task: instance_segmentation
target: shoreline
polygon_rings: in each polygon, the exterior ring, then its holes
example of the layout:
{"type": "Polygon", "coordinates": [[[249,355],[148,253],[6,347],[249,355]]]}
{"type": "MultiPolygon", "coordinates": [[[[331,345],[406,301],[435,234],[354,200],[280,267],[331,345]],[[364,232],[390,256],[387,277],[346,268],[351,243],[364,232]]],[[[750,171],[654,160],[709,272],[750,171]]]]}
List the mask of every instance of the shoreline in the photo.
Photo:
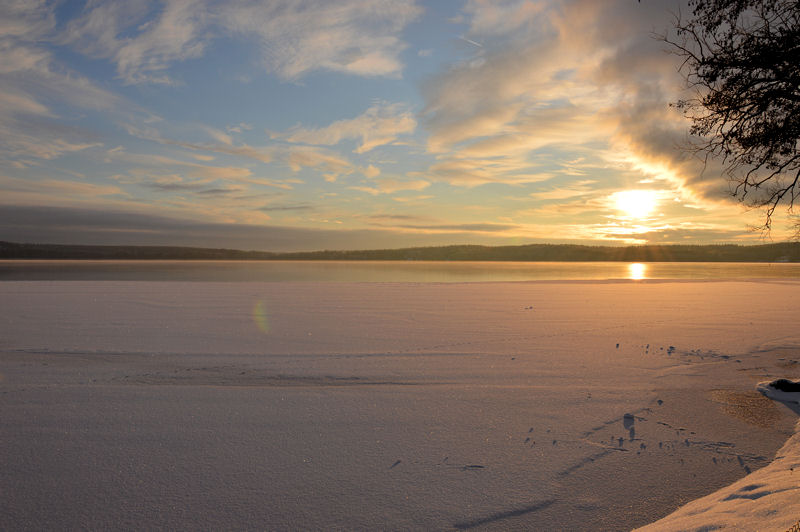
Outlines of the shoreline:
{"type": "MultiPolygon", "coordinates": [[[[691,501],[665,517],[635,530],[639,532],[653,532],[675,530],[715,530],[729,528],[739,530],[749,529],[794,530],[800,527],[800,516],[790,509],[796,506],[800,496],[800,487],[797,482],[797,477],[800,472],[800,421],[797,421],[794,433],[778,451],[770,463],[727,486],[706,496],[691,501]]],[[[793,408],[800,415],[800,404],[795,404],[793,408]]]]}

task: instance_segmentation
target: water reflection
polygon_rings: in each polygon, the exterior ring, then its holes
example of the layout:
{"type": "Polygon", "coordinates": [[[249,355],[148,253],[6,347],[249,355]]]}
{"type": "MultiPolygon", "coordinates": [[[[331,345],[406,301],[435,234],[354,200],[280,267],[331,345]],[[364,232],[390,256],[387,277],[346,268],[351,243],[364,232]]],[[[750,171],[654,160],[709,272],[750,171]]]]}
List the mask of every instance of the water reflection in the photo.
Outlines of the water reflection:
{"type": "Polygon", "coordinates": [[[628,265],[629,273],[629,279],[636,280],[641,280],[646,278],[647,269],[647,265],[642,263],[632,263],[628,265]]]}
{"type": "MultiPolygon", "coordinates": [[[[267,282],[297,281],[306,282],[479,282],[496,281],[662,279],[789,279],[800,282],[800,263],[686,263],[651,262],[645,263],[613,262],[486,262],[448,261],[436,262],[414,261],[145,261],[98,261],[0,260],[0,281],[194,281],[235,282],[244,281],[267,282]]],[[[263,310],[265,319],[269,320],[270,308],[254,309],[255,317],[263,310]]]]}

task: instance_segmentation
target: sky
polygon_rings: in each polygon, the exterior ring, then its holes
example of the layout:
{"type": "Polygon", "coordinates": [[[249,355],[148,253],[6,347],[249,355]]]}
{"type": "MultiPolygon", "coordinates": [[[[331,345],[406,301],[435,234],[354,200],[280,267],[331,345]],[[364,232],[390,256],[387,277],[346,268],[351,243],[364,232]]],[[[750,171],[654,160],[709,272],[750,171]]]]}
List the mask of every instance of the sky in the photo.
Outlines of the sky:
{"type": "MultiPolygon", "coordinates": [[[[686,149],[689,123],[670,103],[687,94],[678,59],[654,36],[669,31],[676,14],[690,11],[680,0],[428,0],[242,0],[88,1],[0,0],[0,240],[44,243],[178,245],[283,251],[296,250],[387,248],[452,244],[514,245],[540,242],[608,245],[651,244],[762,243],[763,235],[750,229],[764,220],[762,213],[745,209],[730,193],[729,185],[713,163],[707,167],[686,149]]],[[[785,228],[778,216],[771,237],[780,240],[785,228]]]]}

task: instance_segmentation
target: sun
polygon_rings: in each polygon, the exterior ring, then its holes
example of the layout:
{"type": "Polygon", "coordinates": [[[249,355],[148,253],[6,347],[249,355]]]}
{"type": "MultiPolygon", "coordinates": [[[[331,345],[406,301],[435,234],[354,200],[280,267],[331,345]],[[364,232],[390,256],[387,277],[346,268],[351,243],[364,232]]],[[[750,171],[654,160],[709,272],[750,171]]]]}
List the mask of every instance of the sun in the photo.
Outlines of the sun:
{"type": "Polygon", "coordinates": [[[614,207],[623,213],[625,216],[636,219],[641,219],[645,218],[655,210],[658,204],[658,193],[653,190],[627,190],[614,193],[611,197],[614,207]]]}

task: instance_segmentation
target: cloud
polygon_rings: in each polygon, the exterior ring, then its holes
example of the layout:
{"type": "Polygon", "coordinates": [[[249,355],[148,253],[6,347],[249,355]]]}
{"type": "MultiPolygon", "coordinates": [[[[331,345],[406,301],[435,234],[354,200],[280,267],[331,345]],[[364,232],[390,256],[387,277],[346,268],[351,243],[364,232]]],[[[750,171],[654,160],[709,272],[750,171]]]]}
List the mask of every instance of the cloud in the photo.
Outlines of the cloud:
{"type": "Polygon", "coordinates": [[[542,168],[535,168],[526,156],[504,155],[499,153],[494,156],[483,158],[465,156],[457,152],[453,155],[440,156],[438,161],[429,168],[427,173],[417,174],[438,181],[444,181],[454,185],[465,186],[475,186],[490,183],[518,184],[545,181],[556,175],[542,168]]]}
{"type": "Polygon", "coordinates": [[[0,136],[4,140],[0,145],[0,156],[9,161],[34,158],[41,160],[52,160],[68,153],[78,152],[102,146],[94,134],[81,128],[64,125],[47,119],[50,114],[46,108],[38,106],[34,100],[11,93],[4,94],[0,92],[0,136]]]}
{"type": "Polygon", "coordinates": [[[469,0],[463,10],[470,20],[469,35],[483,37],[498,35],[505,35],[516,31],[532,23],[544,8],[544,2],[529,0],[515,0],[503,2],[488,0],[469,0]]]}
{"type": "Polygon", "coordinates": [[[51,112],[47,107],[26,94],[7,91],[0,93],[0,116],[10,117],[15,115],[32,114],[42,116],[53,116],[51,112]]]}
{"type": "Polygon", "coordinates": [[[249,185],[260,185],[285,189],[293,188],[289,180],[277,180],[255,175],[250,168],[235,166],[217,166],[199,163],[162,155],[145,153],[130,153],[121,149],[116,148],[106,151],[106,161],[113,161],[124,162],[134,166],[128,169],[127,173],[114,176],[117,181],[128,184],[139,184],[150,187],[152,183],[183,183],[183,185],[170,185],[166,187],[161,187],[162,190],[197,189],[213,181],[231,182],[249,185]],[[190,183],[185,182],[186,177],[194,179],[190,183]]]}
{"type": "Polygon", "coordinates": [[[17,39],[0,38],[0,75],[4,74],[15,73],[30,71],[46,71],[50,60],[50,55],[46,50],[23,43],[19,43],[17,39]]]}
{"type": "Polygon", "coordinates": [[[263,63],[267,70],[275,73],[284,80],[295,80],[314,70],[327,70],[363,76],[379,76],[398,77],[403,69],[399,56],[406,46],[399,36],[405,26],[418,17],[422,11],[413,0],[399,0],[390,2],[378,0],[312,0],[301,2],[290,0],[278,0],[267,3],[241,2],[228,3],[217,14],[219,22],[231,32],[256,40],[261,49],[263,63]]]}
{"type": "Polygon", "coordinates": [[[204,182],[200,181],[186,182],[179,176],[150,176],[150,179],[142,180],[141,185],[148,188],[161,192],[165,192],[192,193],[201,198],[216,198],[240,193],[246,189],[240,185],[228,185],[221,187],[208,188],[204,182]]]}
{"type": "MultiPolygon", "coordinates": [[[[357,170],[351,162],[334,151],[314,146],[292,145],[274,145],[262,147],[252,147],[245,144],[233,146],[232,139],[220,131],[206,126],[201,127],[208,135],[221,137],[222,141],[232,140],[230,145],[224,142],[204,144],[169,139],[162,136],[156,128],[135,126],[131,124],[123,125],[131,135],[167,146],[176,146],[194,151],[204,151],[254,159],[263,163],[275,162],[284,164],[293,172],[298,172],[306,168],[317,169],[327,181],[333,182],[343,175],[349,175],[357,170]]],[[[202,164],[171,160],[172,163],[186,166],[203,167],[202,164]]],[[[368,167],[364,172],[375,173],[368,167]]],[[[284,185],[288,186],[289,180],[283,180],[284,185]]]]}
{"type": "Polygon", "coordinates": [[[589,185],[597,183],[593,180],[584,180],[578,182],[572,183],[559,187],[554,187],[544,191],[531,193],[530,197],[541,200],[562,200],[572,198],[579,196],[584,196],[592,193],[596,190],[589,185]]]}
{"type": "Polygon", "coordinates": [[[316,145],[334,145],[346,139],[357,139],[361,141],[354,151],[358,153],[365,153],[377,147],[393,143],[400,135],[413,133],[417,124],[413,114],[402,104],[381,103],[372,106],[361,115],[355,118],[336,121],[326,127],[318,128],[308,128],[296,127],[284,133],[273,134],[272,138],[279,138],[292,143],[302,143],[316,145]]]}
{"type": "Polygon", "coordinates": [[[332,182],[342,175],[346,175],[352,173],[355,169],[349,161],[343,158],[335,152],[318,148],[306,146],[290,146],[285,148],[277,149],[277,155],[281,160],[287,164],[292,171],[297,172],[304,168],[314,168],[322,172],[325,179],[332,182]]]}
{"type": "Polygon", "coordinates": [[[374,225],[381,227],[388,227],[399,230],[426,233],[503,233],[521,229],[521,226],[509,224],[482,223],[442,224],[423,224],[391,223],[391,219],[388,224],[376,221],[374,225]]]}
{"type": "Polygon", "coordinates": [[[244,157],[266,163],[272,162],[276,151],[270,147],[252,147],[246,144],[234,145],[224,142],[232,139],[216,129],[205,126],[200,127],[212,137],[216,135],[221,137],[222,142],[205,144],[201,143],[181,141],[163,137],[155,127],[144,127],[126,123],[121,126],[131,135],[146,140],[169,146],[175,146],[194,151],[209,151],[215,153],[244,157]]]}
{"type": "Polygon", "coordinates": [[[400,221],[404,222],[417,221],[415,222],[424,221],[429,221],[429,218],[414,215],[398,214],[378,214],[376,215],[372,215],[365,217],[369,220],[379,222],[395,222],[400,221]]]}
{"type": "Polygon", "coordinates": [[[118,208],[112,211],[95,208],[69,208],[39,205],[25,206],[3,204],[0,198],[0,234],[9,241],[64,244],[127,245],[176,245],[281,251],[305,251],[325,249],[368,249],[385,248],[387,241],[399,247],[451,244],[455,237],[464,242],[479,244],[496,242],[498,232],[472,231],[469,226],[459,231],[452,225],[453,230],[427,232],[385,229],[357,230],[338,229],[334,230],[277,226],[277,225],[217,223],[189,218],[168,216],[161,213],[118,208]]]}
{"type": "Polygon", "coordinates": [[[157,16],[145,22],[144,18],[151,13],[147,2],[111,1],[93,4],[83,16],[68,23],[59,42],[70,44],[82,53],[91,56],[111,59],[116,65],[118,74],[126,83],[158,83],[171,84],[175,82],[166,72],[171,63],[201,56],[207,44],[208,36],[204,33],[207,14],[205,3],[201,0],[165,0],[163,8],[159,10],[157,16]]]}
{"type": "Polygon", "coordinates": [[[53,160],[65,154],[77,152],[102,145],[100,137],[88,130],[61,122],[62,116],[77,112],[85,114],[87,110],[102,112],[115,117],[124,116],[131,117],[145,114],[141,108],[98,86],[87,78],[67,68],[56,60],[50,45],[56,31],[53,3],[33,1],[5,2],[0,27],[0,136],[3,140],[0,153],[8,161],[16,165],[22,160],[53,160]]]}
{"type": "Polygon", "coordinates": [[[368,178],[373,178],[378,176],[381,172],[379,168],[371,164],[362,170],[362,173],[368,178]]]}
{"type": "Polygon", "coordinates": [[[51,179],[24,179],[5,176],[0,176],[0,185],[5,194],[17,192],[52,195],[65,196],[90,197],[94,198],[115,195],[124,195],[123,189],[113,185],[100,185],[86,182],[70,181],[51,179]]]}
{"type": "Polygon", "coordinates": [[[391,194],[402,191],[418,191],[423,190],[431,185],[428,181],[420,180],[403,180],[391,178],[372,179],[373,186],[351,186],[350,189],[361,191],[372,195],[387,194],[391,194]]]}
{"type": "Polygon", "coordinates": [[[588,214],[601,215],[610,213],[606,195],[594,195],[590,197],[576,196],[576,199],[564,198],[566,201],[555,201],[536,207],[524,210],[518,212],[518,214],[533,216],[543,220],[545,216],[565,217],[574,219],[578,216],[583,216],[588,214]]]}
{"type": "Polygon", "coordinates": [[[688,123],[667,104],[678,99],[683,89],[675,60],[651,34],[666,28],[673,13],[686,4],[679,0],[659,0],[633,4],[629,1],[566,0],[562,2],[470,0],[464,7],[460,20],[470,26],[465,37],[482,45],[466,48],[463,59],[430,80],[424,87],[423,124],[429,132],[428,149],[438,157],[429,170],[432,178],[469,186],[491,182],[508,183],[526,182],[525,174],[542,174],[542,157],[560,150],[574,158],[574,152],[584,150],[584,158],[593,165],[616,164],[622,173],[631,176],[644,168],[658,166],[670,169],[661,176],[686,194],[706,199],[705,207],[714,208],[724,199],[722,183],[715,168],[704,169],[679,149],[685,142],[688,123]]]}
{"type": "Polygon", "coordinates": [[[227,133],[218,129],[207,126],[200,126],[211,138],[224,145],[231,146],[233,143],[232,137],[227,133]]]}
{"type": "Polygon", "coordinates": [[[430,195],[413,195],[411,196],[401,196],[391,198],[395,201],[402,203],[409,204],[419,202],[423,202],[434,197],[430,195]]]}
{"type": "Polygon", "coordinates": [[[238,124],[226,127],[226,131],[229,133],[242,133],[242,131],[248,131],[254,129],[252,124],[242,122],[238,124]]]}
{"type": "Polygon", "coordinates": [[[132,2],[121,0],[110,0],[91,4],[79,18],[68,21],[57,42],[70,45],[87,56],[108,59],[115,64],[119,77],[127,84],[144,83],[176,84],[167,69],[174,63],[201,57],[216,36],[222,33],[256,41],[261,51],[261,59],[265,68],[285,80],[295,80],[314,70],[328,70],[363,76],[381,76],[398,77],[403,69],[399,56],[407,46],[400,38],[401,31],[423,11],[411,0],[387,1],[377,0],[313,0],[302,2],[287,0],[260,2],[249,0],[220,1],[204,0],[164,0],[154,7],[151,2],[132,2]]]}
{"type": "Polygon", "coordinates": [[[669,224],[658,226],[626,226],[615,224],[598,224],[584,228],[585,234],[591,238],[614,241],[629,244],[691,244],[713,242],[725,242],[738,241],[742,244],[753,244],[760,243],[758,234],[743,228],[733,228],[729,225],[703,223],[685,222],[676,224],[669,224]]]}
{"type": "Polygon", "coordinates": [[[273,212],[302,211],[307,211],[314,210],[313,206],[309,204],[299,204],[277,205],[271,205],[273,204],[260,207],[259,208],[260,211],[269,212],[273,212]]]}
{"type": "Polygon", "coordinates": [[[0,38],[9,37],[35,40],[50,32],[55,27],[55,18],[53,14],[51,2],[47,0],[8,0],[2,3],[3,15],[0,19],[0,38]]]}

